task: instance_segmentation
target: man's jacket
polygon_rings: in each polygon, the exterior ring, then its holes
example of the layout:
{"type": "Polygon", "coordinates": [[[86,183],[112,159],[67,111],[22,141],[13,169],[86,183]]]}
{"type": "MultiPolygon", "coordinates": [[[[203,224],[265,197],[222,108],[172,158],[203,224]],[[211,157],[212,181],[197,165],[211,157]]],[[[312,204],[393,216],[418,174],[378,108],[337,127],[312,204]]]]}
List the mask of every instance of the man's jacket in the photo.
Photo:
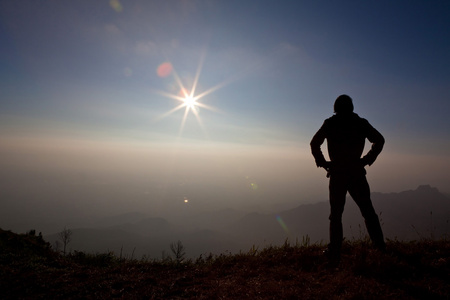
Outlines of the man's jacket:
{"type": "Polygon", "coordinates": [[[311,150],[316,162],[316,166],[328,169],[330,163],[327,163],[321,150],[321,146],[326,138],[327,140],[328,153],[331,161],[331,168],[337,170],[345,170],[363,167],[366,165],[371,165],[376,159],[382,150],[385,141],[382,135],[365,119],[361,118],[356,113],[349,113],[345,114],[339,113],[325,120],[322,126],[314,136],[311,142],[311,150]],[[366,137],[372,144],[371,150],[361,159],[364,148],[366,137]]]}

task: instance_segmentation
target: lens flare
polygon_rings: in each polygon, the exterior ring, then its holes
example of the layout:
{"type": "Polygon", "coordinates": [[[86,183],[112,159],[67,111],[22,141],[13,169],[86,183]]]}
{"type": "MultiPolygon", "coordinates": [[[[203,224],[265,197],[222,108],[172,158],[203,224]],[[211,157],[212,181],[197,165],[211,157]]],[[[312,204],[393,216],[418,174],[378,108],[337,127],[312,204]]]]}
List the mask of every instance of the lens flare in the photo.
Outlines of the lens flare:
{"type": "Polygon", "coordinates": [[[158,66],[157,71],[157,75],[162,78],[166,78],[166,77],[170,76],[173,70],[173,67],[171,63],[169,62],[165,62],[158,66]]]}
{"type": "Polygon", "coordinates": [[[251,185],[250,186],[252,190],[257,190],[258,188],[258,184],[253,182],[249,184],[251,185]]]}
{"type": "Polygon", "coordinates": [[[110,2],[110,6],[117,12],[121,12],[123,9],[123,8],[119,0],[111,0],[110,2]]]}
{"type": "Polygon", "coordinates": [[[282,216],[277,215],[276,218],[276,219],[286,233],[289,234],[289,231],[287,226],[281,217],[282,216]]]}

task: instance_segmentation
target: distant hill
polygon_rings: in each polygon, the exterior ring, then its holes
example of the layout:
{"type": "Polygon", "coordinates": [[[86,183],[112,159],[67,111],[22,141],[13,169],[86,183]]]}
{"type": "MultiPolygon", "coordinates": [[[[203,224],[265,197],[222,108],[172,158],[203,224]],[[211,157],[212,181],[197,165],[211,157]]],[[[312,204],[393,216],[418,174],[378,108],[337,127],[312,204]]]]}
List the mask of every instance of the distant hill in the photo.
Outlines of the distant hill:
{"type": "MultiPolygon", "coordinates": [[[[292,209],[273,214],[245,213],[229,209],[192,215],[187,215],[172,222],[162,218],[151,218],[139,213],[129,213],[103,220],[103,225],[94,228],[72,229],[74,235],[67,249],[95,252],[112,251],[130,256],[139,257],[144,255],[156,258],[161,257],[163,252],[168,253],[170,244],[179,240],[185,245],[188,257],[195,258],[201,254],[245,251],[254,246],[281,245],[287,238],[292,242],[303,240],[308,237],[312,243],[328,243],[328,225],[329,205],[326,201],[320,203],[301,205],[292,209]]],[[[380,218],[386,238],[404,240],[417,240],[423,238],[438,238],[450,234],[449,220],[450,216],[450,197],[442,194],[435,188],[425,185],[413,190],[396,193],[373,193],[372,198],[376,211],[380,214],[380,218]]],[[[349,240],[363,238],[366,233],[363,218],[352,199],[348,197],[343,219],[345,237],[349,240]]],[[[54,244],[57,235],[51,235],[44,238],[54,244]]]]}
{"type": "MultiPolygon", "coordinates": [[[[241,250],[243,245],[238,242],[225,233],[202,228],[190,231],[187,231],[181,227],[171,225],[166,220],[159,218],[145,218],[133,223],[126,223],[103,228],[78,228],[72,229],[73,234],[72,239],[68,246],[69,251],[73,250],[86,251],[90,253],[103,252],[113,252],[117,255],[122,255],[129,258],[132,257],[139,258],[144,256],[154,258],[160,258],[166,255],[170,252],[170,244],[180,240],[186,248],[188,257],[194,258],[206,253],[220,253],[226,251],[234,252],[241,250]]],[[[52,245],[59,239],[58,234],[53,234],[45,237],[52,245]]]]}
{"type": "Polygon", "coordinates": [[[388,237],[393,238],[397,237],[403,240],[407,240],[425,238],[439,238],[445,236],[450,237],[450,197],[439,192],[439,190],[428,185],[422,185],[415,190],[411,190],[398,193],[391,193],[387,194],[375,193],[372,196],[374,204],[378,212],[382,212],[381,219],[384,224],[383,227],[388,237]]]}
{"type": "MultiPolygon", "coordinates": [[[[388,194],[378,193],[373,193],[371,197],[375,208],[380,217],[385,237],[392,239],[409,240],[432,237],[437,238],[450,235],[450,198],[437,190],[427,185],[423,185],[414,190],[388,194]]],[[[276,244],[282,243],[287,237],[291,240],[300,239],[308,235],[312,242],[328,241],[329,211],[329,205],[326,201],[314,204],[302,205],[296,208],[275,214],[249,214],[230,227],[229,232],[235,232],[237,237],[251,236],[254,243],[274,242],[276,244]]],[[[366,232],[364,221],[357,206],[348,195],[343,217],[344,235],[347,239],[358,239],[364,236],[366,232]]]]}

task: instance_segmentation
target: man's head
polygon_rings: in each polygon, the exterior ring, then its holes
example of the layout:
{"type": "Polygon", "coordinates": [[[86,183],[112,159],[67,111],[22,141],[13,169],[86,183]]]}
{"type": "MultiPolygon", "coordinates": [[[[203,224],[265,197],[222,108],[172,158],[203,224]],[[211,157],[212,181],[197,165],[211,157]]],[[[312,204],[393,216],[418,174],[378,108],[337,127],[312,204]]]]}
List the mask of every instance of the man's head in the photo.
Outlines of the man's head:
{"type": "Polygon", "coordinates": [[[353,103],[352,102],[352,98],[347,95],[343,94],[345,95],[340,95],[336,100],[334,104],[334,111],[337,115],[338,114],[352,113],[354,109],[353,103]]]}

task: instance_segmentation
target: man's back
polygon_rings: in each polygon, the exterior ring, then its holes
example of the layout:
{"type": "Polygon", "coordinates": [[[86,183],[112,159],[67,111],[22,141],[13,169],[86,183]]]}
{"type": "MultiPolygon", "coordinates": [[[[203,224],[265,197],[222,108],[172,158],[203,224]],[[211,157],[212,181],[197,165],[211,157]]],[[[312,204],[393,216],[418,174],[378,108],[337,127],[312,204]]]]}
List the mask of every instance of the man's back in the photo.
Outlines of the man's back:
{"type": "Polygon", "coordinates": [[[325,160],[319,146],[327,139],[328,153],[333,166],[340,169],[345,168],[350,168],[367,164],[371,164],[382,150],[384,143],[384,138],[377,130],[370,125],[368,121],[360,117],[354,113],[347,113],[343,114],[337,114],[326,120],[322,126],[313,138],[311,142],[312,151],[319,167],[325,160]],[[366,138],[372,143],[372,150],[361,160],[361,156],[363,152],[366,138]]]}

